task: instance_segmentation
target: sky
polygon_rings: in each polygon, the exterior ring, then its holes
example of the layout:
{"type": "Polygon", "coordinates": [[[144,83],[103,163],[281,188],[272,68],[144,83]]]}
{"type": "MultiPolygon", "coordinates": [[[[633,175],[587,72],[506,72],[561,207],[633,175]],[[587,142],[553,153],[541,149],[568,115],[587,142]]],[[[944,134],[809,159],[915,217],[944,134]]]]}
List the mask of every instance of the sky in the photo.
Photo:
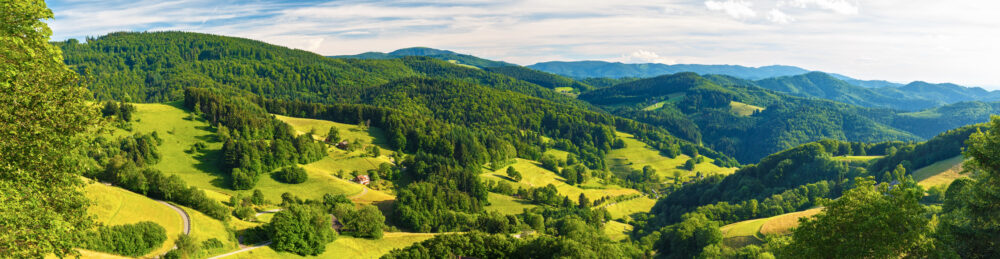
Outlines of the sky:
{"type": "Polygon", "coordinates": [[[994,76],[1000,65],[1000,1],[971,0],[761,0],[641,0],[619,1],[598,0],[424,1],[415,0],[393,1],[310,1],[152,0],[63,0],[48,2],[56,17],[49,22],[55,40],[94,37],[117,31],[189,31],[249,38],[326,55],[356,54],[371,51],[387,52],[402,48],[420,46],[436,48],[524,65],[547,61],[598,60],[629,63],[771,65],[792,65],[808,69],[842,74],[860,79],[877,79],[897,82],[924,81],[936,83],[947,82],[1000,90],[1000,77],[994,76]]]}

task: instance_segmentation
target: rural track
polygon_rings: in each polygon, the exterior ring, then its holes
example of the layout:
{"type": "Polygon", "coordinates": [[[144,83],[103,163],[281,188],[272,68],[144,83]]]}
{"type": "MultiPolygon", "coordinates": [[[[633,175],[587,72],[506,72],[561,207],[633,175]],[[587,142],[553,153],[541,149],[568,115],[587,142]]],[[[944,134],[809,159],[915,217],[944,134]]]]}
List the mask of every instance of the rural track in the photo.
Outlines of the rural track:
{"type": "Polygon", "coordinates": [[[364,195],[368,192],[368,188],[365,186],[362,191],[358,194],[354,195],[348,198],[351,199],[355,199],[360,197],[364,195]]]}
{"type": "Polygon", "coordinates": [[[258,217],[264,214],[272,213],[276,213],[284,209],[277,208],[279,209],[274,209],[262,211],[255,214],[255,217],[258,217]]]}
{"type": "Polygon", "coordinates": [[[184,225],[183,228],[183,234],[188,235],[186,234],[190,234],[191,227],[189,215],[182,209],[166,202],[164,201],[159,201],[158,199],[158,202],[167,206],[171,208],[177,212],[182,217],[184,225]]]}
{"type": "Polygon", "coordinates": [[[222,258],[230,256],[255,249],[269,245],[272,241],[266,241],[268,242],[261,243],[254,246],[248,247],[238,250],[224,254],[219,255],[208,258],[209,259],[215,259],[222,258]]]}

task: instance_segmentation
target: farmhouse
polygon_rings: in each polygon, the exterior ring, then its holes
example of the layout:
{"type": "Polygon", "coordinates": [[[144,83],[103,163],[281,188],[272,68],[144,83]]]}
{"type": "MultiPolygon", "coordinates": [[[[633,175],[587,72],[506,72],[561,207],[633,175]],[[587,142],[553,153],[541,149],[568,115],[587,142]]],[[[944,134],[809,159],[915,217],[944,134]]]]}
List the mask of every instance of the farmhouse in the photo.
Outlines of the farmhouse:
{"type": "Polygon", "coordinates": [[[340,149],[344,150],[348,149],[349,145],[349,141],[348,143],[347,139],[336,144],[336,147],[340,149]]]}
{"type": "Polygon", "coordinates": [[[355,177],[353,181],[363,185],[368,185],[370,181],[369,176],[367,175],[359,175],[355,177]]]}

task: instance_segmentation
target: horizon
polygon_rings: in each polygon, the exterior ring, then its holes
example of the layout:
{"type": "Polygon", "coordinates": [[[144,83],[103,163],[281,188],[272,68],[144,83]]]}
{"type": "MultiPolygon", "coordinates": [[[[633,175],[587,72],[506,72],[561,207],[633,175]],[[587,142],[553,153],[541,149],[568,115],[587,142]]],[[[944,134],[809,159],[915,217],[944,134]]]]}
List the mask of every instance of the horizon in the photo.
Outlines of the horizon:
{"type": "Polygon", "coordinates": [[[751,1],[735,0],[639,1],[627,3],[526,1],[496,3],[488,1],[469,1],[445,4],[415,1],[346,1],[254,2],[183,0],[173,1],[110,1],[71,0],[49,2],[56,18],[49,21],[53,31],[53,40],[94,37],[117,31],[188,31],[253,39],[328,56],[391,51],[408,47],[425,46],[524,66],[547,61],[601,61],[631,64],[653,63],[662,64],[736,65],[750,67],[778,65],[842,75],[861,80],[882,80],[904,84],[911,82],[948,83],[1000,91],[1000,79],[991,77],[992,60],[1000,59],[1000,50],[990,47],[1000,43],[1000,19],[991,19],[989,4],[1000,8],[1000,3],[913,1],[893,1],[874,3],[840,0],[785,0],[751,1]]]}

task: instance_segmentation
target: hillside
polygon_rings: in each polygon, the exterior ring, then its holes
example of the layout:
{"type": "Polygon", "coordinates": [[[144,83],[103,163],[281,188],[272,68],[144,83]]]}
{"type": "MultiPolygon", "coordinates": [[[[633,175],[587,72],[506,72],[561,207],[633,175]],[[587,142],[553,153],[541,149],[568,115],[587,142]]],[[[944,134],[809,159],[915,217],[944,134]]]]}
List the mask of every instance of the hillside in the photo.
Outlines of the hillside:
{"type": "Polygon", "coordinates": [[[703,65],[687,64],[669,65],[656,63],[634,64],[626,64],[617,62],[593,61],[553,61],[538,63],[526,67],[574,78],[615,78],[632,77],[645,78],[684,72],[693,72],[699,74],[722,74],[752,80],[772,77],[803,74],[809,71],[801,68],[789,66],[775,66],[749,67],[734,65],[703,65]]]}
{"type": "Polygon", "coordinates": [[[509,66],[517,66],[517,65],[501,61],[496,61],[479,58],[471,55],[461,54],[450,51],[423,47],[413,47],[396,50],[388,53],[376,52],[370,52],[354,55],[349,55],[329,56],[332,58],[347,59],[351,58],[358,59],[396,59],[408,56],[420,56],[434,58],[459,64],[466,65],[478,68],[489,68],[509,66]]]}
{"type": "Polygon", "coordinates": [[[692,141],[699,141],[711,148],[733,156],[744,163],[752,163],[765,156],[800,144],[827,138],[850,141],[875,142],[894,140],[905,141],[920,140],[918,136],[890,126],[896,114],[892,110],[865,108],[828,101],[794,97],[751,86],[752,82],[735,78],[714,76],[702,77],[692,73],[682,73],[635,81],[584,93],[579,98],[611,110],[614,114],[662,127],[673,134],[692,141]]]}

